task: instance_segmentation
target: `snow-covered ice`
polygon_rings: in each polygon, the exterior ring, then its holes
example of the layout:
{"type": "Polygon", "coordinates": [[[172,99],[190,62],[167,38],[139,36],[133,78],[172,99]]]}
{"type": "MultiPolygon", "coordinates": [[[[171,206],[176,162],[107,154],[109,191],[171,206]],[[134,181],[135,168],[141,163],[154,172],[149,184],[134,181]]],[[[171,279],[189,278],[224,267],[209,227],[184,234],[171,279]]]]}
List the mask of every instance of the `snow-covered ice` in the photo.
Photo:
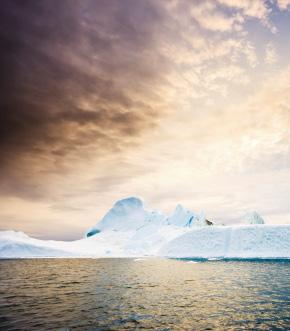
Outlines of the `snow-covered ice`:
{"type": "Polygon", "coordinates": [[[162,246],[159,254],[164,256],[184,258],[188,257],[217,258],[290,258],[290,225],[242,225],[240,226],[215,226],[196,229],[178,237],[162,246]]]}
{"type": "Polygon", "coordinates": [[[52,257],[134,257],[139,259],[150,256],[186,258],[206,258],[210,259],[231,258],[290,258],[290,225],[265,225],[263,220],[256,212],[246,215],[246,225],[226,226],[209,225],[204,214],[199,214],[184,208],[179,204],[171,215],[166,215],[158,211],[146,209],[141,199],[132,197],[116,202],[104,217],[93,227],[87,231],[84,238],[70,242],[47,240],[39,240],[28,236],[21,232],[11,231],[0,231],[0,258],[52,257]]]}

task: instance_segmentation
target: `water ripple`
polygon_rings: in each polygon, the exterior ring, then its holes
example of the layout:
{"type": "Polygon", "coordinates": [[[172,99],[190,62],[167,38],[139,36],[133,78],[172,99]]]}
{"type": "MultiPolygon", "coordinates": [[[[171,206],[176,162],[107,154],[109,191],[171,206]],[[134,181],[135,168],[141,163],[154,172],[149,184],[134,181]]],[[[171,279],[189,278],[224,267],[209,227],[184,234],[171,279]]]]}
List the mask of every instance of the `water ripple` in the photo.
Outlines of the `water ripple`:
{"type": "Polygon", "coordinates": [[[140,330],[288,330],[290,323],[290,291],[289,286],[290,262],[267,262],[215,261],[195,263],[191,265],[182,260],[146,259],[137,264],[134,259],[38,259],[36,260],[0,260],[0,330],[9,330],[140,330]]]}

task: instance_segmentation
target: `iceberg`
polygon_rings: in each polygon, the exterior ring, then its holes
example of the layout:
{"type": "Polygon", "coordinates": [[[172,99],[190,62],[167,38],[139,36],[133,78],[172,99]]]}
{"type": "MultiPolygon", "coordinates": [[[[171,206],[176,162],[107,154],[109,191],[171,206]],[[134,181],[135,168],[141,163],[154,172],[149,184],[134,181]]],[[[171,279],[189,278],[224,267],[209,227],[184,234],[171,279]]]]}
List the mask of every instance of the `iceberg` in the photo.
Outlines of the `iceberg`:
{"type": "Polygon", "coordinates": [[[227,258],[290,258],[290,225],[267,225],[259,214],[255,212],[246,215],[246,225],[219,226],[207,220],[204,213],[197,213],[178,205],[169,216],[159,211],[147,209],[141,199],[134,197],[118,200],[99,222],[87,231],[84,238],[73,241],[65,241],[43,240],[32,238],[21,232],[11,231],[0,231],[0,258],[21,258],[66,257],[85,258],[114,257],[127,257],[142,258],[150,256],[176,258],[205,258],[213,260],[227,258]]]}

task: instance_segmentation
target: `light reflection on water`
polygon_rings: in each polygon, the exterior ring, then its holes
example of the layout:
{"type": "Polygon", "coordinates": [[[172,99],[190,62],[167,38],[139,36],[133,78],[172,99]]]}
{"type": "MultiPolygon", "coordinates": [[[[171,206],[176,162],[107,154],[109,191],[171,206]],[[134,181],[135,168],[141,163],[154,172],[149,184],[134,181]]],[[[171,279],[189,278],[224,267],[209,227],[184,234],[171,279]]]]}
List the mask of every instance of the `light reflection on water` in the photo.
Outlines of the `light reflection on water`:
{"type": "Polygon", "coordinates": [[[178,260],[147,259],[143,260],[125,259],[38,259],[34,260],[0,260],[0,330],[120,330],[129,329],[182,330],[288,330],[290,324],[289,297],[290,261],[268,262],[214,261],[194,263],[178,260]]]}

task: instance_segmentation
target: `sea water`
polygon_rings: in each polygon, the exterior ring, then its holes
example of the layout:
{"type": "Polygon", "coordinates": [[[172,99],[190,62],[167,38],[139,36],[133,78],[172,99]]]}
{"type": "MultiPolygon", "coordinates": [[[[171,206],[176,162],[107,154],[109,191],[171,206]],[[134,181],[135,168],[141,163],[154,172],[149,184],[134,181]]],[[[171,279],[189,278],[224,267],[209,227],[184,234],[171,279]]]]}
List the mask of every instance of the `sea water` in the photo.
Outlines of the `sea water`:
{"type": "Polygon", "coordinates": [[[0,330],[7,330],[190,330],[290,330],[290,312],[289,308],[290,296],[290,261],[233,261],[205,260],[195,261],[187,260],[149,259],[44,259],[0,260],[0,330]]]}

